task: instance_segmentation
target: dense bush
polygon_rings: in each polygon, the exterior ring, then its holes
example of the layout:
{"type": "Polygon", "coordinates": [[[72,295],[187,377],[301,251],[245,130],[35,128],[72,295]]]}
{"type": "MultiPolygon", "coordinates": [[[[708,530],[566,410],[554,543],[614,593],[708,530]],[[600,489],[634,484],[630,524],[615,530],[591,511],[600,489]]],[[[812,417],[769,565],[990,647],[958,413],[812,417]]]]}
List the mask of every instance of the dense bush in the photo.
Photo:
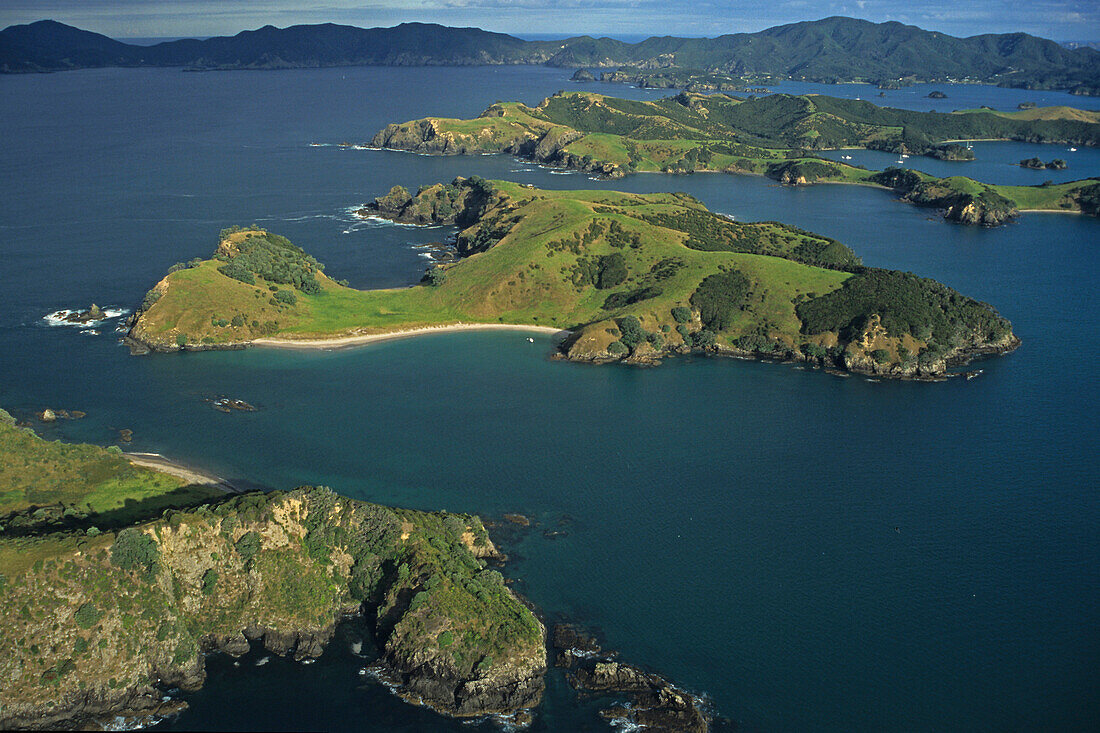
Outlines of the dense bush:
{"type": "Polygon", "coordinates": [[[632,350],[646,338],[646,332],[642,327],[638,318],[632,315],[628,315],[618,320],[618,325],[621,332],[620,340],[626,346],[632,350]]]}
{"type": "Polygon", "coordinates": [[[751,287],[751,282],[744,274],[737,270],[732,270],[728,272],[712,275],[705,278],[690,298],[691,305],[700,312],[700,318],[705,328],[715,332],[724,330],[731,325],[734,314],[744,303],[751,287]]]}
{"type": "Polygon", "coordinates": [[[150,575],[156,568],[159,557],[159,548],[154,538],[148,534],[136,528],[126,528],[119,532],[111,548],[111,563],[124,570],[142,572],[150,575]]]}
{"type": "Polygon", "coordinates": [[[274,299],[280,303],[288,305],[295,305],[297,298],[293,292],[286,290],[281,290],[273,294],[274,299]]]}
{"type": "Polygon", "coordinates": [[[663,293],[662,289],[654,286],[645,287],[623,292],[615,293],[608,296],[602,307],[607,310],[619,308],[659,296],[663,293]]]}
{"type": "Polygon", "coordinates": [[[689,308],[682,306],[677,306],[671,309],[671,315],[676,322],[681,324],[686,323],[692,319],[692,313],[689,308]]]}
{"type": "Polygon", "coordinates": [[[826,295],[796,305],[796,312],[803,324],[802,333],[812,334],[834,331],[849,339],[865,325],[866,318],[877,313],[890,336],[900,336],[907,333],[923,340],[933,338],[944,344],[958,345],[970,334],[994,340],[1004,337],[1010,325],[989,306],[967,297],[937,282],[908,273],[875,269],[870,269],[845,281],[841,288],[826,295]]]}
{"type": "Polygon", "coordinates": [[[315,259],[281,236],[262,231],[242,238],[236,245],[236,251],[225,265],[219,266],[219,272],[248,284],[255,284],[254,276],[258,276],[269,282],[292,285],[306,294],[317,294],[322,290],[316,280],[316,273],[324,269],[315,259]]]}

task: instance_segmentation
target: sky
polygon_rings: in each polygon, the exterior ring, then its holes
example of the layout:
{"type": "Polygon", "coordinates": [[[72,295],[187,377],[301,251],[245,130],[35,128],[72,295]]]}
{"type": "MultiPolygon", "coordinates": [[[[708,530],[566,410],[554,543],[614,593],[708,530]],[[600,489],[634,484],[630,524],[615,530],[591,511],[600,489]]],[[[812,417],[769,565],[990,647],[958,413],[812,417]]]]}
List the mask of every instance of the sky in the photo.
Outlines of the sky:
{"type": "Polygon", "coordinates": [[[48,18],[117,38],[229,35],[269,24],[281,27],[297,24],[331,22],[365,27],[388,26],[407,21],[434,22],[454,26],[473,26],[512,34],[597,35],[667,35],[714,36],[726,33],[750,32],[785,23],[842,15],[879,22],[894,20],[958,36],[1021,31],[1056,40],[1100,40],[1100,0],[809,0],[353,0],[0,0],[0,27],[48,18]]]}

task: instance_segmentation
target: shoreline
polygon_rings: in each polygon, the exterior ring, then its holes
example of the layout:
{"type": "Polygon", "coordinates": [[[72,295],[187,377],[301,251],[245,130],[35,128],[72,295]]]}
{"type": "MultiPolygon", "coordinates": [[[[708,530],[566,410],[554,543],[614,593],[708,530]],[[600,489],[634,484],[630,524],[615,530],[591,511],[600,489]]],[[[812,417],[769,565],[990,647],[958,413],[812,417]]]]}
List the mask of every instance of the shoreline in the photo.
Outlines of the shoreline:
{"type": "Polygon", "coordinates": [[[259,338],[249,342],[254,346],[277,348],[304,349],[332,349],[356,346],[376,342],[404,338],[433,333],[476,331],[517,331],[549,334],[563,339],[572,333],[568,330],[553,327],[518,324],[478,324],[457,323],[437,326],[429,326],[379,333],[351,335],[311,339],[259,338]]]}
{"type": "Polygon", "coordinates": [[[221,477],[171,460],[159,453],[132,452],[124,452],[123,456],[133,464],[178,477],[191,484],[215,487],[229,494],[244,493],[241,489],[237,488],[221,477]]]}

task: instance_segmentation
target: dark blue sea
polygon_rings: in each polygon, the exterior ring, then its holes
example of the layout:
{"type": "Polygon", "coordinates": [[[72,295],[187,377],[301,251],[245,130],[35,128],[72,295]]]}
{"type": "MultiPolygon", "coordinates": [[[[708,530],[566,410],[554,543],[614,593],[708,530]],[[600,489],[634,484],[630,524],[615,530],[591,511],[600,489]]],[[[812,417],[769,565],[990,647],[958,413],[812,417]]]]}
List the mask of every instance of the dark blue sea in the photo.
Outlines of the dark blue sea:
{"type": "MultiPolygon", "coordinates": [[[[457,69],[355,69],[196,73],[141,68],[0,77],[0,406],[23,418],[45,407],[85,410],[89,417],[49,428],[48,437],[111,444],[121,427],[134,430],[133,450],[150,451],[272,489],[323,483],[353,497],[419,508],[530,516],[537,526],[501,535],[518,588],[550,619],[567,618],[597,629],[608,647],[710,698],[717,712],[746,731],[1093,730],[1100,715],[1100,501],[1098,497],[1098,219],[1064,214],[1024,214],[1015,224],[991,230],[951,225],[880,190],[849,186],[788,189],[760,177],[639,175],[612,183],[538,169],[507,157],[440,158],[327,146],[367,141],[385,123],[430,115],[471,117],[496,100],[536,101],[571,84],[565,69],[492,67],[457,69]],[[550,361],[551,341],[501,332],[435,335],[331,352],[248,351],[131,357],[108,323],[98,332],[46,325],[46,313],[90,304],[131,309],[172,263],[212,252],[221,227],[255,222],[291,238],[360,288],[415,283],[425,265],[414,245],[444,238],[450,231],[358,223],[347,210],[389,189],[473,175],[526,181],[542,187],[687,191],[740,220],[777,219],[843,240],[870,264],[928,275],[998,307],[1024,341],[1017,353],[980,363],[981,378],[936,384],[876,382],[777,365],[692,357],[669,360],[661,368],[595,367],[550,361]],[[203,399],[224,394],[254,403],[259,412],[222,414],[203,399]]],[[[338,640],[316,665],[212,658],[210,682],[173,726],[182,729],[471,730],[401,702],[357,673],[363,664],[338,640]]],[[[554,675],[535,730],[607,730],[554,675]]],[[[950,100],[1013,109],[1023,93],[989,87],[946,88],[950,100]]],[[[1030,152],[989,142],[972,166],[994,166],[1030,152]]],[[[1095,150],[1071,160],[1073,178],[1100,174],[1095,150]]],[[[597,83],[586,88],[649,99],[656,93],[597,83]]],[[[925,102],[888,92],[890,102],[925,102]]],[[[1054,145],[1041,158],[1070,155],[1054,145]]]]}

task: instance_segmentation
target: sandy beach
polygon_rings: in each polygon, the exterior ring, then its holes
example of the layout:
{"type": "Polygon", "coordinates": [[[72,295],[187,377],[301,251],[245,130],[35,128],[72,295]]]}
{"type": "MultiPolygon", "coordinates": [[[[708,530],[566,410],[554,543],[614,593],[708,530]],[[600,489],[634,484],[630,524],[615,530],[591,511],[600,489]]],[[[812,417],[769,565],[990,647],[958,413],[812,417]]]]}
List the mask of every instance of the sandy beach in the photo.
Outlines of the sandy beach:
{"type": "Polygon", "coordinates": [[[214,486],[228,493],[241,493],[239,489],[233,486],[220,477],[176,463],[157,453],[124,453],[125,457],[132,463],[136,465],[160,471],[178,477],[191,484],[214,486]]]}
{"type": "Polygon", "coordinates": [[[572,332],[556,328],[530,325],[508,324],[471,324],[457,323],[445,325],[424,327],[380,333],[366,334],[355,334],[337,337],[317,339],[303,339],[259,338],[252,341],[252,345],[282,348],[325,349],[348,347],[374,342],[434,333],[466,331],[512,331],[545,333],[564,338],[572,332]]]}

